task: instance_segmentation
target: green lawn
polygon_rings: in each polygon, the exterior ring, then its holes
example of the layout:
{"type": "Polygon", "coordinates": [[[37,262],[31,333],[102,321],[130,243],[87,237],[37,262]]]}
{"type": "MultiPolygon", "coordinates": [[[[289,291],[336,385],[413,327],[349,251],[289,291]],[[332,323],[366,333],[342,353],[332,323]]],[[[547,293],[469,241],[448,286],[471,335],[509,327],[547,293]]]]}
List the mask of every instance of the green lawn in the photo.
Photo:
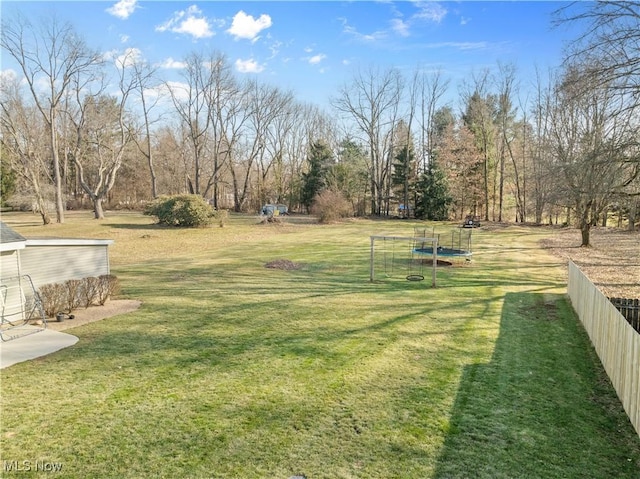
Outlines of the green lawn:
{"type": "MultiPolygon", "coordinates": [[[[101,223],[90,219],[90,213],[73,212],[64,225],[38,226],[34,216],[6,213],[2,218],[24,235],[112,238],[111,264],[122,285],[122,296],[144,301],[138,311],[66,331],[81,338],[77,345],[52,355],[2,370],[1,455],[3,469],[14,461],[61,462],[64,478],[289,478],[297,474],[309,478],[640,478],[640,443],[564,295],[566,288],[563,265],[537,246],[548,230],[511,227],[493,231],[474,231],[474,262],[438,271],[439,288],[430,289],[428,282],[409,282],[401,275],[369,282],[369,236],[376,234],[412,235],[415,222],[361,220],[339,225],[320,226],[290,219],[286,225],[258,225],[255,216],[232,216],[225,228],[182,230],[155,227],[147,216],[114,213],[101,223]],[[284,258],[300,264],[300,269],[287,271],[265,268],[266,262],[284,258]]],[[[35,477],[37,473],[5,471],[1,477],[35,477]]]]}

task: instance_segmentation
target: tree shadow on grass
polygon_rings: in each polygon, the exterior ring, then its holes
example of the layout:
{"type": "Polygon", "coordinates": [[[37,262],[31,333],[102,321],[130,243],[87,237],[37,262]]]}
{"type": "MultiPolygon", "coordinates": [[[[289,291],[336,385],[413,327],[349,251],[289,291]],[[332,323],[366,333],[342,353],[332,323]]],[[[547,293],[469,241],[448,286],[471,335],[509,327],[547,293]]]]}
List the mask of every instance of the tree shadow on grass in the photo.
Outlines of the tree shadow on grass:
{"type": "Polygon", "coordinates": [[[162,225],[155,223],[144,224],[140,223],[104,223],[104,226],[115,229],[136,230],[148,230],[157,231],[176,230],[177,227],[162,225]]]}
{"type": "Polygon", "coordinates": [[[448,427],[447,433],[434,478],[538,478],[561,477],[600,478],[604,477],[637,478],[640,464],[640,442],[622,408],[585,333],[564,296],[526,292],[522,293],[508,293],[505,297],[501,318],[500,332],[490,364],[470,364],[464,368],[448,427]]]}

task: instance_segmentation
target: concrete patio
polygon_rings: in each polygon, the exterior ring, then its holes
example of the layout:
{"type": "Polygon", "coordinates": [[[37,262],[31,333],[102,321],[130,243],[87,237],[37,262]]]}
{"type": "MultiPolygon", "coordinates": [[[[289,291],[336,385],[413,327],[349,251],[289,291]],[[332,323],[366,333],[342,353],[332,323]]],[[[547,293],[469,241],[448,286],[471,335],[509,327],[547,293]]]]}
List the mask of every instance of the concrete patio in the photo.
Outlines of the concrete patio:
{"type": "Polygon", "coordinates": [[[73,345],[78,341],[78,338],[72,335],[50,329],[46,329],[25,335],[7,341],[0,342],[0,369],[6,368],[15,364],[47,355],[73,345]]]}

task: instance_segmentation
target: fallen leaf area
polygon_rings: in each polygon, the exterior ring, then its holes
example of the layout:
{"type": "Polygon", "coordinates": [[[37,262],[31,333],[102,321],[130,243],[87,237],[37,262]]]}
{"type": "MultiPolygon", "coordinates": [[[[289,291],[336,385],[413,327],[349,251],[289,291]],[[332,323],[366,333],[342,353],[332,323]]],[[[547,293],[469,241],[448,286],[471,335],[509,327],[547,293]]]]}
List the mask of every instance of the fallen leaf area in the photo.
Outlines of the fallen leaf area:
{"type": "Polygon", "coordinates": [[[633,299],[640,298],[640,232],[609,228],[597,227],[591,230],[590,247],[580,247],[581,239],[579,230],[566,228],[554,230],[554,235],[542,241],[542,246],[550,250],[554,254],[566,260],[572,260],[606,296],[633,299]]]}

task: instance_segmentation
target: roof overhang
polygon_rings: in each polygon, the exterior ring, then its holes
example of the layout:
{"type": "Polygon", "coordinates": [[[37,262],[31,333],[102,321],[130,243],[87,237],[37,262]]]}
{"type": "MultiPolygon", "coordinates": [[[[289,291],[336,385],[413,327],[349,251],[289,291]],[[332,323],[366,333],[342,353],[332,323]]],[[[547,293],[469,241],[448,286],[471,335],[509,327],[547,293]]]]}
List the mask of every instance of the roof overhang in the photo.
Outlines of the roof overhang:
{"type": "Polygon", "coordinates": [[[37,239],[26,239],[26,246],[108,246],[114,243],[114,240],[108,239],[84,239],[62,238],[41,238],[37,239]]]}
{"type": "Polygon", "coordinates": [[[0,243],[0,252],[13,251],[23,249],[26,247],[27,241],[25,240],[23,241],[14,241],[6,243],[0,243]]]}

